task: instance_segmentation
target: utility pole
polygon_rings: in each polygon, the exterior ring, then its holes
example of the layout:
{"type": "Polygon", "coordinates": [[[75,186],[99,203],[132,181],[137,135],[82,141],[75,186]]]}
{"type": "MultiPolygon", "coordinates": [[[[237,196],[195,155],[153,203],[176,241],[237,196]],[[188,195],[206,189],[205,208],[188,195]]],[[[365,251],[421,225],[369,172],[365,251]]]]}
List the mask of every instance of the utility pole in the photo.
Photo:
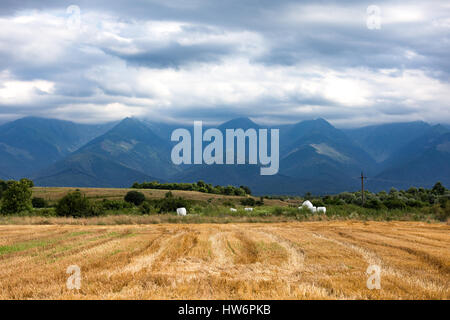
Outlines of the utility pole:
{"type": "Polygon", "coordinates": [[[366,179],[368,178],[364,176],[363,172],[361,172],[361,189],[362,201],[362,205],[363,207],[365,202],[364,187],[364,179],[366,179]]]}

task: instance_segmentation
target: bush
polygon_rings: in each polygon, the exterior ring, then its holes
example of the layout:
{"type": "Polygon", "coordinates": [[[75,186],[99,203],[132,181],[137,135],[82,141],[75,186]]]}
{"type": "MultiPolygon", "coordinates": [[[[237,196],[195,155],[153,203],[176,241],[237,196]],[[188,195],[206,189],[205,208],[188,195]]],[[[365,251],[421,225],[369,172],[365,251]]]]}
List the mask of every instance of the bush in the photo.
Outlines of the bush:
{"type": "Polygon", "coordinates": [[[441,221],[447,221],[450,217],[450,200],[447,200],[447,201],[444,207],[443,207],[440,205],[436,205],[432,207],[432,212],[433,210],[436,217],[436,219],[437,219],[441,221]]]}
{"type": "Polygon", "coordinates": [[[273,215],[279,216],[283,214],[283,208],[279,207],[275,207],[273,210],[273,215]]]}
{"type": "Polygon", "coordinates": [[[149,214],[153,208],[152,207],[147,201],[144,201],[139,207],[139,212],[142,214],[149,214]]]}
{"type": "Polygon", "coordinates": [[[7,189],[7,182],[2,180],[0,180],[0,200],[2,197],[3,192],[7,189]]]}
{"type": "Polygon", "coordinates": [[[313,205],[317,207],[321,207],[325,206],[325,203],[320,199],[315,199],[311,201],[313,205]]]}
{"type": "Polygon", "coordinates": [[[48,205],[47,201],[43,198],[37,197],[33,197],[32,200],[32,204],[33,208],[44,208],[48,206],[48,205]]]}
{"type": "Polygon", "coordinates": [[[101,204],[104,210],[121,210],[125,209],[133,207],[132,206],[132,204],[123,200],[113,200],[103,199],[103,202],[102,200],[101,204]]]}
{"type": "Polygon", "coordinates": [[[99,216],[102,212],[102,208],[100,204],[92,203],[83,195],[79,191],[75,191],[69,193],[58,201],[56,208],[56,215],[59,216],[85,217],[94,216],[99,216]]]}
{"type": "Polygon", "coordinates": [[[124,199],[126,202],[131,203],[137,206],[138,206],[143,203],[145,199],[145,195],[142,193],[138,191],[130,191],[125,195],[124,199]]]}
{"type": "Polygon", "coordinates": [[[22,179],[19,181],[14,181],[12,180],[7,182],[7,188],[2,194],[1,206],[0,211],[7,214],[17,213],[25,211],[31,211],[32,207],[31,199],[32,193],[32,189],[31,191],[32,184],[31,180],[26,179],[22,179]]]}
{"type": "MultiPolygon", "coordinates": [[[[223,203],[224,206],[230,207],[234,207],[235,204],[231,201],[229,200],[225,200],[223,203]]],[[[209,204],[211,202],[209,198],[208,201],[209,204]]]]}
{"type": "Polygon", "coordinates": [[[375,198],[371,199],[369,199],[364,205],[364,207],[378,210],[383,208],[384,207],[382,202],[379,200],[375,198]]]}
{"type": "Polygon", "coordinates": [[[256,206],[263,206],[264,204],[264,199],[263,197],[259,197],[261,198],[257,201],[255,203],[256,206]]]}
{"type": "Polygon", "coordinates": [[[177,208],[183,207],[187,209],[189,211],[191,207],[191,202],[188,200],[184,199],[180,197],[179,198],[171,197],[170,196],[162,199],[147,200],[147,201],[151,208],[153,206],[158,213],[162,213],[175,212],[177,208]]]}
{"type": "Polygon", "coordinates": [[[246,198],[244,198],[240,201],[242,205],[247,206],[255,206],[256,202],[255,199],[254,199],[250,197],[246,198]]]}
{"type": "Polygon", "coordinates": [[[406,204],[401,199],[395,198],[390,198],[384,201],[384,205],[389,209],[404,209],[406,208],[406,204]]]}
{"type": "Polygon", "coordinates": [[[139,183],[137,182],[133,183],[132,188],[139,189],[155,189],[174,190],[197,191],[205,193],[221,194],[230,195],[242,195],[251,194],[251,190],[245,186],[236,187],[232,186],[213,186],[204,182],[200,180],[196,183],[160,183],[157,181],[139,183]]]}
{"type": "Polygon", "coordinates": [[[161,201],[159,205],[160,213],[169,212],[175,212],[177,208],[185,207],[188,211],[190,207],[190,202],[180,197],[181,198],[171,198],[163,199],[163,201],[161,201]]]}
{"type": "Polygon", "coordinates": [[[433,186],[432,191],[433,193],[439,195],[443,195],[445,193],[446,189],[442,184],[441,182],[438,182],[433,186]]]}

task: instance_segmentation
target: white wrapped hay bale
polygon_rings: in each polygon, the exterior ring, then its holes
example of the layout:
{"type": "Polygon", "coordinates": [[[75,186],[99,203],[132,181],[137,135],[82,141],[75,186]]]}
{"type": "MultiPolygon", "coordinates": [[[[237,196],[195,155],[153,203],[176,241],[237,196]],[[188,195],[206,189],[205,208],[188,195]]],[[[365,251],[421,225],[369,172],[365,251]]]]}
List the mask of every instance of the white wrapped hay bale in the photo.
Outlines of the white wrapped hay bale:
{"type": "Polygon", "coordinates": [[[233,208],[230,208],[230,211],[233,212],[237,212],[237,209],[233,208]]]}
{"type": "Polygon", "coordinates": [[[317,208],[314,206],[311,208],[310,209],[312,213],[316,213],[317,212],[317,208]]]}
{"type": "Polygon", "coordinates": [[[184,208],[177,208],[177,215],[182,216],[186,216],[187,213],[186,208],[182,207],[184,208]]]}
{"type": "Polygon", "coordinates": [[[244,208],[245,211],[253,211],[253,208],[244,208]]]}
{"type": "Polygon", "coordinates": [[[302,205],[303,208],[310,209],[310,211],[313,207],[313,204],[308,200],[307,200],[303,202],[302,205]]]}
{"type": "Polygon", "coordinates": [[[325,214],[326,212],[326,207],[318,207],[317,210],[318,213],[322,213],[325,214]]]}

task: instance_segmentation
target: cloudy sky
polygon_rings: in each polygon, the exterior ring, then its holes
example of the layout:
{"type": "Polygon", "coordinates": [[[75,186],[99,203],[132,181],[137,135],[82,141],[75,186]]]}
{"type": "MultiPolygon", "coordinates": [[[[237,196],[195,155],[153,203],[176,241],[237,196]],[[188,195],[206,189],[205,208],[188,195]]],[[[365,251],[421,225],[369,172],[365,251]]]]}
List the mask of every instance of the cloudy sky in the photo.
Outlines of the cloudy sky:
{"type": "Polygon", "coordinates": [[[89,123],[110,121],[132,116],[162,121],[197,121],[216,122],[239,116],[247,116],[258,122],[273,123],[287,123],[322,117],[339,127],[351,127],[377,123],[422,120],[433,123],[450,123],[450,3],[446,1],[285,1],[263,0],[198,0],[108,1],[82,1],[42,0],[38,1],[2,0],[0,4],[0,123],[28,115],[49,117],[89,123]]]}

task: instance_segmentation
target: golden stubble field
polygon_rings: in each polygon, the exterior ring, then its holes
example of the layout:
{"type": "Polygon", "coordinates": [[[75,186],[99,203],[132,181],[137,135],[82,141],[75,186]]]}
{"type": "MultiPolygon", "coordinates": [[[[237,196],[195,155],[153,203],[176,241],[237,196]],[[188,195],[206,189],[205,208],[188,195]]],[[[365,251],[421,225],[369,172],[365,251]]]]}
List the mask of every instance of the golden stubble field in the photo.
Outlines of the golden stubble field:
{"type": "Polygon", "coordinates": [[[450,299],[450,225],[415,222],[373,222],[337,221],[271,224],[173,224],[104,226],[75,226],[61,225],[29,226],[12,225],[0,226],[0,299],[450,299]],[[381,290],[369,290],[366,285],[368,277],[366,270],[369,265],[379,265],[381,269],[381,290]],[[67,269],[72,264],[81,268],[81,290],[70,290],[66,287],[67,269]]]}

